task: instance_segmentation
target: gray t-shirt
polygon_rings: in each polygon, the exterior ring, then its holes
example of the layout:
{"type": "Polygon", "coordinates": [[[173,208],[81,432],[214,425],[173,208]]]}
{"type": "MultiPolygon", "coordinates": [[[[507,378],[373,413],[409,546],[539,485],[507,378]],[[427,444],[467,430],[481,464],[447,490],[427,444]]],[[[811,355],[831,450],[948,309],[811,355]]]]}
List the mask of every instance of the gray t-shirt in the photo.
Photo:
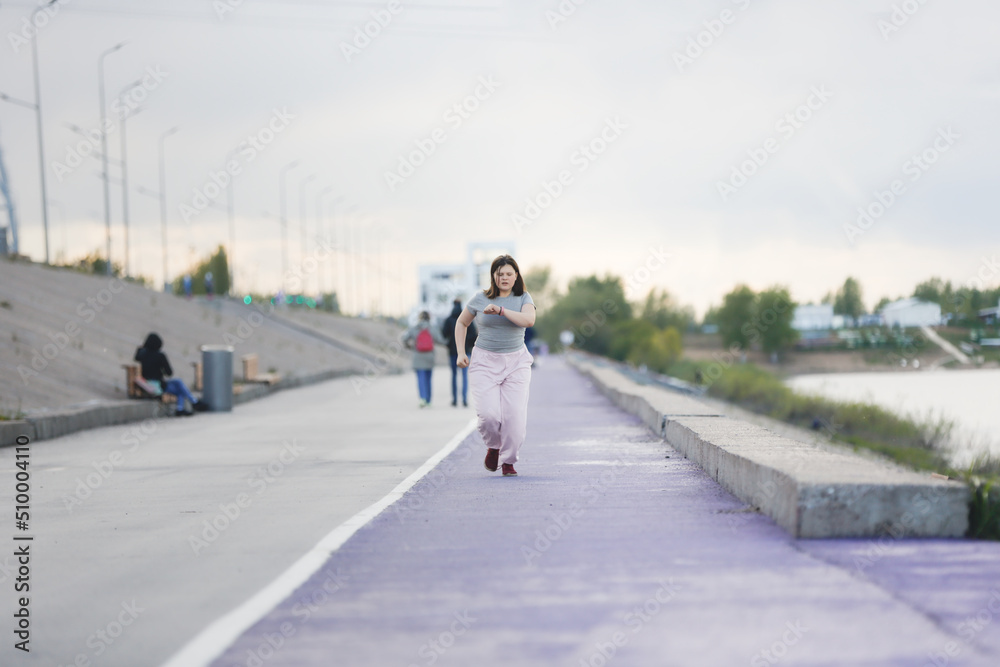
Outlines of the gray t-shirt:
{"type": "Polygon", "coordinates": [[[519,296],[498,297],[494,299],[488,299],[483,291],[478,291],[465,307],[474,315],[478,331],[478,337],[474,346],[491,352],[504,353],[516,352],[524,347],[524,336],[525,328],[513,324],[507,317],[496,314],[483,315],[482,310],[490,303],[519,313],[525,304],[534,304],[528,291],[519,296]]]}

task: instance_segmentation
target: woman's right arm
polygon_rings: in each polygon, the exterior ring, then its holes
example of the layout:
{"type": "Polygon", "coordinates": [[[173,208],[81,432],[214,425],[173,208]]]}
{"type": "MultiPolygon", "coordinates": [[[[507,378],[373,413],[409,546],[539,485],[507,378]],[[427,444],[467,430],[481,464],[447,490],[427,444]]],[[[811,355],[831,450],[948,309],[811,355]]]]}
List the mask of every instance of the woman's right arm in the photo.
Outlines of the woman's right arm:
{"type": "Polygon", "coordinates": [[[467,309],[464,309],[456,321],[455,330],[455,341],[457,353],[457,361],[456,365],[461,368],[466,368],[469,364],[469,359],[465,352],[465,344],[467,335],[468,327],[472,322],[474,318],[473,314],[467,309]]]}

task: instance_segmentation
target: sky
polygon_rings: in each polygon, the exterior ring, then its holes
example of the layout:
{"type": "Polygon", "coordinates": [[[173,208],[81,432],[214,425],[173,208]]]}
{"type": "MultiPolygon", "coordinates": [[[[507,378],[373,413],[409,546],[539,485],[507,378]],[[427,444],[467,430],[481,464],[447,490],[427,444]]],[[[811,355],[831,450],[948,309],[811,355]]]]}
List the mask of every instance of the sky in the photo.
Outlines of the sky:
{"type": "MultiPolygon", "coordinates": [[[[140,108],[126,117],[131,271],[163,280],[158,147],[164,145],[168,275],[175,278],[230,237],[226,200],[231,191],[235,216],[234,268],[238,291],[276,290],[283,272],[281,197],[284,173],[288,269],[304,266],[308,290],[337,288],[348,311],[372,308],[400,312],[414,305],[418,265],[462,262],[469,242],[512,243],[523,270],[549,265],[557,284],[591,273],[622,275],[632,299],[661,287],[701,314],[740,282],[757,289],[784,284],[800,302],[817,301],[851,275],[860,280],[869,308],[883,296],[908,296],[916,283],[935,275],[962,284],[985,276],[985,286],[998,285],[1000,141],[1000,51],[995,47],[1000,5],[991,1],[845,0],[834,3],[769,0],[610,2],[606,0],[367,2],[231,0],[70,0],[54,5],[38,39],[52,260],[105,252],[106,225],[99,149],[69,165],[89,144],[69,126],[99,132],[98,64],[102,53],[125,41],[127,45],[103,58],[108,116],[123,88],[140,81],[123,99],[140,108]],[[198,211],[198,194],[226,180],[227,162],[238,171],[211,206],[198,211]]],[[[44,259],[35,117],[30,109],[0,101],[0,142],[20,220],[22,253],[44,259]]],[[[0,2],[0,93],[33,102],[31,47],[24,27],[34,2],[0,2]]],[[[115,121],[107,134],[112,258],[125,262],[120,125],[115,121]]]]}

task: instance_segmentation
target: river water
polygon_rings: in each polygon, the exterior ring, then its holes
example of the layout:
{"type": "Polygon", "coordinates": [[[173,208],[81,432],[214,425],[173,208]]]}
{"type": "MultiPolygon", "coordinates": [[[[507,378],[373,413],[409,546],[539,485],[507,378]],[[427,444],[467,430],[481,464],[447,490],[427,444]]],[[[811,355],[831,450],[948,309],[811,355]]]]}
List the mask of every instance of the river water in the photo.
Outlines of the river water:
{"type": "Polygon", "coordinates": [[[955,451],[955,462],[962,466],[978,454],[988,452],[1000,457],[1000,370],[941,370],[914,372],[889,372],[822,374],[797,376],[788,380],[788,385],[799,392],[819,394],[833,399],[872,402],[902,415],[916,418],[918,421],[941,417],[955,421],[950,447],[955,451]]]}

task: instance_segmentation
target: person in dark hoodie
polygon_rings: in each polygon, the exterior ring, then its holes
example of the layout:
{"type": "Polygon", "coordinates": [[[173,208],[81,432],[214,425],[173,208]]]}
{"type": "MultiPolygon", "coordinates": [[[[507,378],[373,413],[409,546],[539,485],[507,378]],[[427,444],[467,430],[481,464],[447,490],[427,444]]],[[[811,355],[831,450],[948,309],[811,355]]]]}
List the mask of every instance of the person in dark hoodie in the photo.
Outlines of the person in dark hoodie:
{"type": "MultiPolygon", "coordinates": [[[[447,343],[449,351],[449,361],[451,372],[452,407],[457,406],[457,378],[458,368],[457,364],[458,352],[454,334],[456,323],[463,310],[461,299],[455,299],[453,303],[453,310],[442,326],[442,334],[447,343]]],[[[469,327],[465,344],[465,354],[470,356],[477,337],[475,326],[473,322],[469,327]]],[[[468,391],[468,367],[461,368],[462,376],[462,405],[468,407],[467,397],[468,391]]]]}
{"type": "Polygon", "coordinates": [[[163,393],[171,394],[177,397],[176,416],[190,416],[195,411],[202,411],[207,410],[207,405],[193,396],[183,381],[177,378],[165,379],[174,374],[166,356],[162,351],[163,342],[157,333],[150,333],[141,347],[137,349],[134,360],[141,365],[141,375],[150,384],[157,388],[163,393]],[[190,404],[191,409],[185,409],[184,404],[185,400],[190,404]]]}

